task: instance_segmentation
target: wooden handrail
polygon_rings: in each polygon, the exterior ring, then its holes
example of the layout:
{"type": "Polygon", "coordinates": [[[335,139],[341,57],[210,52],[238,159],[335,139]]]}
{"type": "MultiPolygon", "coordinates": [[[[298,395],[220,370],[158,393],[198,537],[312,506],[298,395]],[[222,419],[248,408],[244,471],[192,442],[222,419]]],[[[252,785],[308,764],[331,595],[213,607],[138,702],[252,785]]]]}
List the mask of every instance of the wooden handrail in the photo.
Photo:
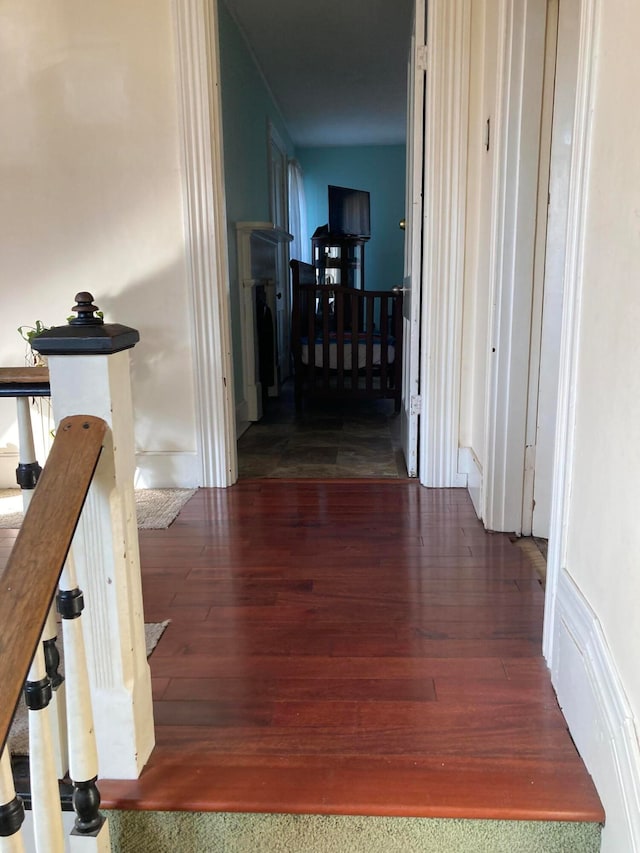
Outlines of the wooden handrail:
{"type": "Polygon", "coordinates": [[[0,367],[0,397],[37,396],[50,396],[49,371],[47,366],[24,366],[22,367],[0,367]]]}
{"type": "Polygon", "coordinates": [[[0,750],[4,747],[15,709],[46,619],[100,454],[108,426],[102,419],[92,416],[77,415],[68,417],[60,422],[45,466],[28,508],[5,569],[0,578],[0,750]]]}

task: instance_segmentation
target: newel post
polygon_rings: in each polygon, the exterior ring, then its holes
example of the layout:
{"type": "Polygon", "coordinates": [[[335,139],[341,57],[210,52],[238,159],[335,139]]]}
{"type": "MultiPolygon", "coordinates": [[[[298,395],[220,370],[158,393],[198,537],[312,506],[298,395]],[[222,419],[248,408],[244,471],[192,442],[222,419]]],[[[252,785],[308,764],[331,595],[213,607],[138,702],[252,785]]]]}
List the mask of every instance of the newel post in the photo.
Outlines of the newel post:
{"type": "Polygon", "coordinates": [[[95,415],[105,420],[110,428],[73,542],[72,551],[79,582],[85,597],[85,636],[100,773],[105,778],[137,779],[153,748],[154,740],[150,671],[146,657],[138,539],[134,490],[135,457],[129,350],[139,341],[139,331],[119,324],[106,324],[97,316],[91,293],[78,293],[73,311],[78,313],[67,325],[48,330],[33,341],[33,348],[48,357],[52,408],[56,425],[64,417],[76,414],[95,415]]]}

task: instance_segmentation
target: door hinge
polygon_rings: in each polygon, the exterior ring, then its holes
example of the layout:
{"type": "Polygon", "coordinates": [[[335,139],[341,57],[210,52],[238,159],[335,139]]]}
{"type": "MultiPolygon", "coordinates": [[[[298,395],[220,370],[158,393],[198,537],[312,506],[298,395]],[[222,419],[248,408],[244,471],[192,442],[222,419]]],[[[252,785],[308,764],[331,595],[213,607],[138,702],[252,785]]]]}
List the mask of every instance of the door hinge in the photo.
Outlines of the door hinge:
{"type": "Polygon", "coordinates": [[[421,411],[421,407],[422,403],[420,395],[412,395],[410,401],[410,415],[415,416],[420,415],[421,411]]]}
{"type": "Polygon", "coordinates": [[[416,51],[416,69],[423,72],[427,72],[428,68],[428,47],[427,43],[422,45],[418,45],[416,51]]]}

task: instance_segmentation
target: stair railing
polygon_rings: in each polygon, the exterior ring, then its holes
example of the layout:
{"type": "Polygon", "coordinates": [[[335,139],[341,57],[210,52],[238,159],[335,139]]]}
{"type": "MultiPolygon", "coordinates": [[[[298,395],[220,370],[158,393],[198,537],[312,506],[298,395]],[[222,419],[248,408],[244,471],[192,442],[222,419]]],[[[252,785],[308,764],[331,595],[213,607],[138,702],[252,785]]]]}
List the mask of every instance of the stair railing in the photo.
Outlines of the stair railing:
{"type": "Polygon", "coordinates": [[[6,741],[22,687],[29,712],[31,792],[36,850],[54,853],[65,850],[56,768],[48,709],[52,693],[51,681],[47,673],[42,635],[58,585],[57,601],[65,639],[68,711],[69,773],[73,787],[73,805],[76,814],[73,849],[110,850],[108,824],[99,810],[100,796],[97,788],[98,764],[93,728],[89,683],[80,620],[84,597],[77,585],[72,561],[66,559],[109,429],[104,420],[93,416],[74,415],[60,421],[49,456],[25,515],[6,567],[0,577],[0,796],[0,852],[17,853],[25,848],[20,834],[25,811],[19,798],[15,796],[6,741]]]}
{"type": "Polygon", "coordinates": [[[87,595],[85,635],[98,755],[102,774],[111,779],[137,779],[155,744],[150,670],[145,650],[144,615],[134,488],[136,469],[130,352],[141,337],[136,329],[121,324],[105,322],[88,291],[76,294],[75,315],[64,325],[46,329],[31,340],[31,347],[48,361],[52,416],[56,425],[68,416],[85,413],[102,419],[109,425],[104,447],[74,538],[72,551],[79,584],[87,595]]]}
{"type": "MultiPolygon", "coordinates": [[[[150,671],[145,650],[143,605],[134,491],[135,457],[129,351],[140,339],[137,330],[120,324],[105,323],[90,293],[77,293],[73,316],[66,325],[47,329],[30,342],[34,350],[47,357],[49,386],[52,411],[58,438],[69,417],[80,416],[84,422],[105,424],[102,446],[81,516],[75,518],[75,532],[66,563],[57,565],[62,590],[58,599],[64,639],[67,698],[68,768],[74,783],[76,822],[70,849],[108,851],[108,825],[102,822],[95,780],[98,764],[103,778],[137,779],[155,744],[150,671]],[[85,639],[89,684],[76,677],[75,669],[84,672],[81,639],[85,639]],[[88,602],[84,620],[79,619],[83,601],[81,586],[88,602]],[[92,707],[93,720],[83,712],[92,707]],[[95,731],[95,748],[90,742],[95,731]]],[[[9,759],[5,747],[7,715],[12,717],[20,679],[5,682],[8,672],[13,672],[16,640],[6,644],[4,637],[14,637],[14,622],[8,623],[0,610],[0,654],[5,666],[0,671],[0,747],[0,853],[22,853],[20,826],[24,809],[15,794],[9,759]],[[12,696],[5,696],[6,685],[11,684],[12,696]]],[[[63,849],[55,823],[60,820],[60,803],[55,785],[57,774],[46,771],[43,795],[32,792],[37,853],[57,853],[63,849]]],[[[49,769],[51,762],[51,725],[41,723],[51,712],[33,708],[28,716],[36,716],[31,754],[40,756],[49,769]]],[[[47,645],[47,662],[43,668],[37,657],[29,668],[27,680],[35,683],[33,704],[46,705],[47,687],[40,687],[53,667],[51,646],[47,645]]],[[[0,596],[23,588],[7,582],[9,568],[20,554],[20,550],[0,578],[0,596]]],[[[38,547],[50,562],[53,553],[47,532],[38,547]]],[[[40,646],[37,635],[47,620],[45,611],[36,633],[31,625],[32,651],[40,646]]],[[[35,392],[38,367],[23,369],[35,392]]],[[[25,490],[25,520],[39,517],[41,508],[34,515],[25,490]]],[[[33,456],[30,449],[20,461],[28,464],[33,456]]],[[[67,497],[58,496],[57,503],[68,506],[67,497]]],[[[40,482],[32,497],[43,494],[40,482]]],[[[28,671],[22,658],[20,677],[28,671]]],[[[22,530],[15,544],[25,541],[22,530]]],[[[61,743],[64,765],[67,751],[61,743]]],[[[21,396],[0,391],[0,396],[21,396]]]]}
{"type": "MultiPolygon", "coordinates": [[[[23,510],[27,510],[42,469],[36,456],[31,414],[31,403],[37,398],[50,398],[49,372],[46,366],[26,367],[0,367],[0,398],[15,398],[17,411],[19,462],[16,471],[16,481],[21,490],[23,510]]],[[[42,636],[46,671],[51,682],[53,693],[47,709],[52,721],[52,743],[58,778],[62,779],[68,771],[68,753],[66,733],[66,702],[64,678],[59,671],[60,655],[57,643],[58,627],[55,604],[51,606],[42,636]]]]}

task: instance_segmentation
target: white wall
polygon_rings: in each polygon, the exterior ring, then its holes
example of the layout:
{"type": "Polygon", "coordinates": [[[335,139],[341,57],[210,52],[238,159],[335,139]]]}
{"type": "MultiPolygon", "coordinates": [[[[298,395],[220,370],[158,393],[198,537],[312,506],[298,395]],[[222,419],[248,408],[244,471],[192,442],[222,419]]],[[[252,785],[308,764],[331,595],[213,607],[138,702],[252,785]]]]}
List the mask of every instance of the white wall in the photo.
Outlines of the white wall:
{"type": "Polygon", "coordinates": [[[640,475],[640,455],[636,436],[640,410],[640,349],[637,330],[640,319],[640,297],[636,284],[640,270],[640,167],[636,153],[640,144],[640,121],[636,111],[629,108],[640,63],[636,48],[640,25],[640,8],[624,0],[581,0],[576,122],[571,178],[559,402],[545,620],[545,649],[557,695],[577,747],[598,789],[607,816],[602,836],[602,853],[640,850],[640,743],[639,739],[640,679],[637,663],[640,650],[638,553],[640,548],[636,478],[640,475]]]}
{"type": "Polygon", "coordinates": [[[636,81],[640,73],[640,6],[632,0],[608,0],[600,5],[600,36],[597,51],[591,165],[588,180],[588,218],[586,223],[576,399],[575,453],[571,489],[566,566],[600,622],[636,721],[640,718],[640,570],[640,499],[637,487],[640,476],[640,286],[640,111],[629,106],[637,101],[636,81]]]}
{"type": "MultiPolygon", "coordinates": [[[[2,307],[0,314],[0,365],[23,364],[24,347],[15,330],[38,319],[52,326],[64,323],[77,291],[90,290],[109,321],[132,325],[141,331],[141,343],[131,352],[140,483],[151,485],[195,485],[198,481],[193,390],[174,57],[170,0],[115,0],[101,4],[56,0],[41,5],[5,0],[0,11],[1,133],[0,255],[2,307]]],[[[13,401],[3,401],[0,410],[0,486],[13,484],[14,412],[13,401]]]]}

